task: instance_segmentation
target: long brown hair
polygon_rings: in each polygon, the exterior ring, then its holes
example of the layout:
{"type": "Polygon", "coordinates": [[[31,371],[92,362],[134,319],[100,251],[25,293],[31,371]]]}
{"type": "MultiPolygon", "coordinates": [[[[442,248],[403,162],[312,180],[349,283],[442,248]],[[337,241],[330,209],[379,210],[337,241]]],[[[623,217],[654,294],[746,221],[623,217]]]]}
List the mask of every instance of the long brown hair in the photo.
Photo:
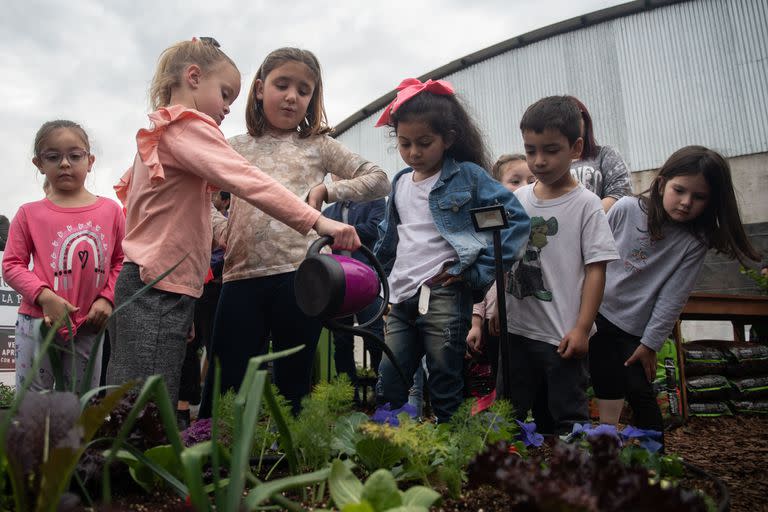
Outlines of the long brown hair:
{"type": "Polygon", "coordinates": [[[600,147],[594,137],[593,122],[590,114],[585,104],[575,97],[573,96],[565,96],[579,109],[584,127],[583,141],[584,139],[583,148],[580,157],[583,160],[589,158],[596,158],[599,153],[600,147]]]}
{"type": "Polygon", "coordinates": [[[319,62],[312,52],[298,48],[284,47],[270,52],[256,72],[249,91],[246,108],[246,124],[248,133],[254,137],[260,136],[265,133],[268,126],[262,103],[256,96],[257,81],[265,82],[268,75],[274,70],[287,62],[293,61],[305,64],[312,74],[315,81],[315,87],[305,117],[297,127],[301,138],[329,133],[331,129],[328,125],[323,98],[323,88],[321,70],[319,62]]]}
{"type": "Polygon", "coordinates": [[[648,229],[651,239],[658,240],[663,238],[662,227],[670,220],[663,206],[662,193],[667,182],[677,176],[702,175],[709,186],[710,192],[708,204],[701,215],[687,224],[691,232],[711,248],[743,263],[747,260],[760,261],[760,255],[750,243],[744,230],[735,195],[729,164],[720,154],[702,146],[688,146],[678,150],[670,156],[660,169],[650,188],[641,194],[641,203],[648,217],[648,229]]]}

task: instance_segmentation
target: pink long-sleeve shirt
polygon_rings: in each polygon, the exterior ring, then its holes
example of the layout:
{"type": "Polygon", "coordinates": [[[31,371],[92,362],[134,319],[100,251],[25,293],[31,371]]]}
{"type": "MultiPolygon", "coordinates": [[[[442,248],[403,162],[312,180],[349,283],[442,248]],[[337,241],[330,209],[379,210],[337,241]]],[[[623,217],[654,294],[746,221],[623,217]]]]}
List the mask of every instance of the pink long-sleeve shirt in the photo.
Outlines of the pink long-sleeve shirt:
{"type": "Polygon", "coordinates": [[[126,233],[123,243],[126,260],[138,264],[142,281],[148,284],[186,256],[175,270],[153,286],[161,290],[198,297],[202,294],[203,284],[209,265],[212,231],[210,215],[211,192],[217,188],[225,189],[301,233],[307,233],[316,222],[320,214],[272,178],[259,170],[231,148],[213,119],[201,112],[178,105],[154,111],[149,117],[153,124],[152,128],[140,130],[136,136],[138,151],[134,163],[115,188],[118,196],[127,208],[126,233]]]}
{"type": "Polygon", "coordinates": [[[43,317],[43,311],[36,301],[43,289],[48,288],[80,309],[70,315],[74,333],[85,322],[89,309],[96,299],[102,297],[113,304],[115,280],[121,269],[124,255],[121,246],[124,230],[123,214],[118,204],[100,196],[93,204],[81,207],[59,207],[47,199],[23,204],[12,221],[2,263],[3,277],[23,298],[18,312],[37,318],[43,317]],[[33,260],[33,269],[28,267],[33,260]]]}

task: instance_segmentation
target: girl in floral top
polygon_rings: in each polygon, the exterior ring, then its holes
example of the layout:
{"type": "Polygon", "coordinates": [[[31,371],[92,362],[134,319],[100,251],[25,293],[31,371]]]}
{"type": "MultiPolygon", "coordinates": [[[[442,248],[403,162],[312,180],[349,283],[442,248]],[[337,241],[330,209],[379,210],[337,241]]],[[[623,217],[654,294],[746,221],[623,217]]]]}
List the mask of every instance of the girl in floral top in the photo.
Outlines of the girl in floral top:
{"type": "MultiPolygon", "coordinates": [[[[221,237],[226,246],[222,291],[214,327],[212,357],[221,361],[222,391],[240,386],[249,357],[266,351],[270,336],[275,351],[305,344],[305,349],[289,357],[274,361],[274,380],[281,393],[290,400],[295,411],[299,409],[301,399],[309,392],[311,368],[321,327],[320,319],[306,317],[297,306],[294,294],[294,272],[305,257],[308,245],[315,236],[291,232],[247,203],[233,197],[228,221],[220,217],[214,221],[214,235],[221,237]]],[[[228,140],[235,150],[294,193],[296,197],[319,210],[323,203],[343,200],[366,201],[385,196],[390,189],[387,175],[383,170],[350,151],[328,135],[323,99],[323,87],[319,63],[311,52],[294,48],[281,48],[270,53],[257,71],[250,90],[246,110],[247,133],[228,140]],[[324,180],[329,172],[343,179],[326,185],[324,180]]],[[[212,372],[208,373],[200,415],[209,414],[212,400],[212,372]]]]}

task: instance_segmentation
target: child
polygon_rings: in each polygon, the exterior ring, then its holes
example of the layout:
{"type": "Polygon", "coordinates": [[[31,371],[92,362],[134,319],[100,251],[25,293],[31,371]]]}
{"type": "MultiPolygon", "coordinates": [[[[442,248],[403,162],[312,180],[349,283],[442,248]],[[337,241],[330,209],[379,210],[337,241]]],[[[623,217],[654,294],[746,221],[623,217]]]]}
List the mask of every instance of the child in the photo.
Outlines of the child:
{"type": "MultiPolygon", "coordinates": [[[[239,387],[249,358],[267,351],[270,334],[274,351],[305,345],[305,350],[274,362],[274,380],[280,392],[291,402],[294,412],[298,412],[302,398],[309,393],[311,386],[311,371],[321,327],[321,319],[306,317],[297,306],[293,286],[295,271],[306,256],[307,247],[315,237],[290,232],[257,209],[237,198],[232,199],[224,240],[226,248],[222,290],[213,333],[212,357],[219,359],[222,370],[222,391],[239,387]]],[[[290,190],[296,200],[305,200],[319,211],[323,203],[347,200],[363,202],[385,196],[390,188],[385,171],[350,151],[329,135],[323,100],[323,86],[320,65],[312,52],[295,48],[280,48],[270,53],[257,71],[249,92],[246,113],[248,133],[234,137],[229,142],[236,151],[290,190]],[[330,172],[343,179],[324,185],[324,178],[330,172]]],[[[212,402],[213,373],[208,372],[200,415],[209,416],[212,402]]]]}
{"type": "MultiPolygon", "coordinates": [[[[498,366],[499,334],[498,321],[486,322],[493,317],[496,321],[498,317],[493,315],[496,305],[496,288],[494,283],[488,291],[482,301],[474,304],[470,330],[467,337],[468,356],[470,357],[474,354],[480,354],[484,355],[491,367],[491,380],[495,383],[498,366]]],[[[535,183],[535,177],[527,165],[525,154],[503,154],[494,164],[491,171],[492,176],[511,192],[515,191],[525,185],[535,183]]]]}
{"type": "Polygon", "coordinates": [[[116,285],[116,300],[119,305],[179,261],[176,269],[118,315],[114,322],[114,340],[107,381],[114,384],[155,374],[164,376],[172,403],[176,403],[187,335],[192,324],[195,298],[201,295],[209,264],[212,236],[210,213],[213,187],[223,188],[253,204],[297,231],[305,233],[314,227],[319,233],[333,235],[337,247],[355,249],[360,245],[354,228],[320,217],[319,213],[242,157],[228,145],[219,128],[240,90],[240,74],[233,62],[210,37],[178,43],[165,51],[160,58],[150,91],[154,112],[149,115],[154,127],[140,130],[137,135],[138,153],[132,166],[115,189],[127,206],[126,234],[123,244],[126,260],[116,285]]]}
{"type": "Polygon", "coordinates": [[[583,140],[583,149],[577,160],[571,162],[571,172],[577,180],[583,184],[587,189],[598,195],[606,213],[618,199],[632,193],[631,186],[630,172],[620,154],[612,146],[599,146],[594,138],[592,118],[585,105],[579,100],[572,96],[567,96],[581,112],[581,136],[583,140]]]}
{"type": "Polygon", "coordinates": [[[570,162],[580,154],[583,145],[579,130],[580,115],[578,109],[564,96],[542,98],[527,109],[520,124],[528,164],[537,181],[514,192],[531,218],[531,235],[523,258],[513,269],[509,279],[506,300],[509,337],[509,360],[504,362],[510,367],[511,382],[503,386],[499,383],[499,395],[508,393],[520,419],[524,420],[532,407],[539,432],[546,434],[560,434],[570,431],[573,423],[589,420],[586,393],[586,359],[589,337],[594,331],[594,319],[602,297],[606,262],[617,258],[613,240],[599,198],[584,188],[570,173],[570,162]]]}
{"type": "Polygon", "coordinates": [[[123,213],[116,202],[89,193],[84,184],[86,177],[93,167],[95,157],[91,154],[88,136],[81,126],[71,121],[57,120],[42,124],[35,138],[33,163],[46,178],[49,188],[46,199],[22,205],[12,222],[3,260],[3,277],[23,297],[16,326],[16,385],[19,389],[27,378],[32,378],[31,389],[40,391],[53,388],[54,380],[49,359],[44,357],[38,375],[28,375],[38,348],[42,342],[41,323],[51,327],[68,315],[72,330],[65,324],[58,330],[55,341],[62,346],[62,369],[67,389],[73,380],[80,386],[90,357],[96,358],[89,387],[98,386],[101,370],[101,342],[96,353],[91,355],[92,347],[113,309],[115,282],[122,266],[123,254],[121,243],[124,233],[123,213]],[[35,263],[29,270],[30,259],[35,263]]]}
{"type": "Polygon", "coordinates": [[[742,226],[728,164],[720,154],[701,146],[689,146],[676,151],[664,164],[648,190],[642,196],[621,198],[607,214],[621,259],[608,264],[604,299],[597,318],[597,332],[590,340],[589,359],[591,376],[598,403],[601,423],[617,424],[625,396],[633,409],[633,424],[640,428],[663,431],[662,417],[651,383],[656,373],[656,353],[670,333],[695,283],[708,249],[713,248],[731,258],[760,260],[760,256],[749,242],[742,226]]]}
{"type": "MultiPolygon", "coordinates": [[[[406,375],[412,377],[425,354],[432,408],[439,422],[447,422],[461,403],[463,394],[463,361],[474,296],[482,296],[494,279],[495,271],[492,241],[489,232],[475,232],[470,213],[471,208],[496,204],[505,205],[510,226],[502,232],[503,258],[507,266],[512,263],[528,236],[529,221],[515,197],[487,173],[484,143],[477,128],[455,96],[451,84],[442,80],[422,83],[415,79],[406,79],[399,85],[396,99],[387,106],[377,124],[391,126],[397,137],[400,155],[409,166],[395,176],[384,220],[379,227],[380,238],[374,251],[387,272],[392,306],[387,318],[386,341],[406,375]]],[[[412,378],[404,382],[387,357],[380,364],[377,400],[397,408],[406,401],[412,378]]]]}

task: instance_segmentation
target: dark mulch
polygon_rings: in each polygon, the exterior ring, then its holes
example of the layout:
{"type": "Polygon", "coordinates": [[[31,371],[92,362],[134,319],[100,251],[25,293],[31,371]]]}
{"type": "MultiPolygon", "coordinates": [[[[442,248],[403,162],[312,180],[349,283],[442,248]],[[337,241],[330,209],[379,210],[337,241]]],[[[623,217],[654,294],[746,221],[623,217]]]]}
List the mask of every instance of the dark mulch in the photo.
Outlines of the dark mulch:
{"type": "Polygon", "coordinates": [[[743,416],[710,418],[691,418],[687,424],[671,431],[666,434],[667,452],[679,454],[685,460],[699,467],[722,480],[728,487],[731,499],[731,511],[738,512],[768,511],[768,418],[743,416]]]}

